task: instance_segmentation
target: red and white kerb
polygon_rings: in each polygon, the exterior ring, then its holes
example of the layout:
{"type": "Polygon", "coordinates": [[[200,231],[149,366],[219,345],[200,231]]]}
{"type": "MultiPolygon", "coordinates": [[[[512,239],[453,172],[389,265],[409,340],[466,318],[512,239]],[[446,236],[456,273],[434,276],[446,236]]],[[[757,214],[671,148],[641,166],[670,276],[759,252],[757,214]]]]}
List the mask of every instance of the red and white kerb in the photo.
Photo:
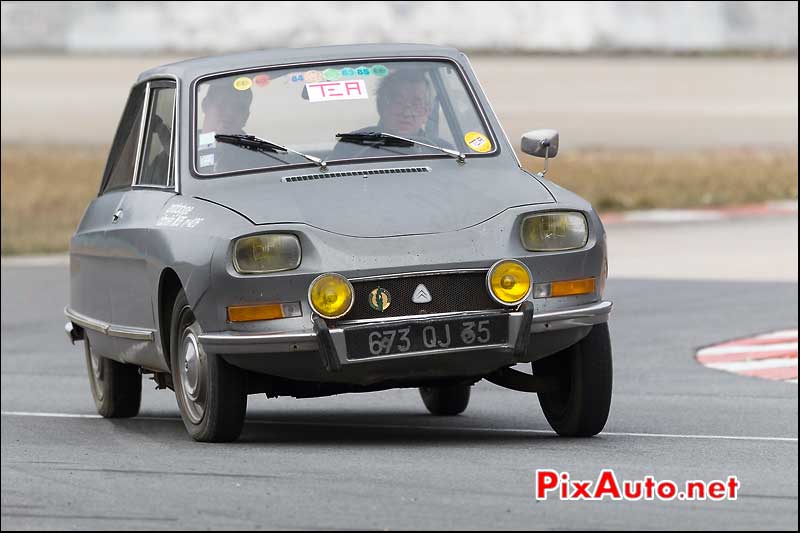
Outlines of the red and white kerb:
{"type": "Polygon", "coordinates": [[[704,348],[698,351],[696,357],[699,362],[708,367],[735,373],[743,375],[797,383],[798,373],[798,329],[790,329],[759,335],[753,337],[734,340],[704,348]]]}

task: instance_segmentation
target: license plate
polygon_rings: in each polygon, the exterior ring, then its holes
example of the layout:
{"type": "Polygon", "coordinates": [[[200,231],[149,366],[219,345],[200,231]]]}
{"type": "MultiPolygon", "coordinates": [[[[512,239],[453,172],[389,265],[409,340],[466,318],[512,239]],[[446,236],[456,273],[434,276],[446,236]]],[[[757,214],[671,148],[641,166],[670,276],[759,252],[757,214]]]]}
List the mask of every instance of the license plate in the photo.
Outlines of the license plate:
{"type": "Polygon", "coordinates": [[[487,345],[506,344],[508,340],[508,318],[505,314],[493,317],[480,317],[429,321],[391,326],[379,326],[345,330],[345,336],[349,359],[362,359],[415,352],[420,352],[487,345]]]}

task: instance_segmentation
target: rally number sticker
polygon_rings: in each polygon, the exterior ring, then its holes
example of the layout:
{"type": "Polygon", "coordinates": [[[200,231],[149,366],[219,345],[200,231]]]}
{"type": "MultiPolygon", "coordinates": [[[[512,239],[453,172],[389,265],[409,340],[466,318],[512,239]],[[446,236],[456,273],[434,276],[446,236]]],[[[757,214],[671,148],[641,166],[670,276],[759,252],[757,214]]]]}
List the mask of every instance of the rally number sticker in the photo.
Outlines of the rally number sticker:
{"type": "Polygon", "coordinates": [[[368,99],[368,93],[364,80],[350,80],[348,81],[332,81],[313,83],[307,83],[305,87],[310,102],[319,102],[339,100],[362,99],[368,99]]]}

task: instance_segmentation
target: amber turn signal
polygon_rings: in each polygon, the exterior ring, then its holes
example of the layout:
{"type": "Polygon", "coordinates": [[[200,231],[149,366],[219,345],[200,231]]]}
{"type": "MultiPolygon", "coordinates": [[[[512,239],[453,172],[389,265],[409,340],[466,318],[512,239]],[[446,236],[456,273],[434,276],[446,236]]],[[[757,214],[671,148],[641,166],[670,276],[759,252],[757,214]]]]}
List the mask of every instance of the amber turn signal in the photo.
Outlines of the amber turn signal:
{"type": "Polygon", "coordinates": [[[540,298],[557,297],[581,295],[594,293],[596,289],[596,282],[595,278],[586,278],[584,279],[557,281],[546,283],[536,284],[534,288],[534,298],[540,298]]]}
{"type": "Polygon", "coordinates": [[[245,305],[229,306],[227,309],[228,321],[233,322],[243,322],[295,317],[301,316],[302,312],[299,302],[291,303],[274,303],[251,305],[245,305]]]}

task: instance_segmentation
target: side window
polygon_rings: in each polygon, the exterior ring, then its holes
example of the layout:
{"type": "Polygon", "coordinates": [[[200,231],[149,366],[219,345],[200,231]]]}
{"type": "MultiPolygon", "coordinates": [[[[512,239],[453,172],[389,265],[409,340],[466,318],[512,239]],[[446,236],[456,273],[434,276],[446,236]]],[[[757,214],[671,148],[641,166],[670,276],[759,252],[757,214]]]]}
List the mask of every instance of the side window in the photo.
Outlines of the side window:
{"type": "Polygon", "coordinates": [[[118,127],[106,166],[101,193],[126,188],[130,186],[132,182],[140,130],[145,89],[144,84],[134,88],[130,95],[118,127]]]}
{"type": "Polygon", "coordinates": [[[175,87],[158,86],[155,81],[151,86],[144,144],[144,150],[141,161],[141,168],[137,183],[142,185],[171,186],[170,167],[172,151],[172,139],[175,93],[175,87]]]}

